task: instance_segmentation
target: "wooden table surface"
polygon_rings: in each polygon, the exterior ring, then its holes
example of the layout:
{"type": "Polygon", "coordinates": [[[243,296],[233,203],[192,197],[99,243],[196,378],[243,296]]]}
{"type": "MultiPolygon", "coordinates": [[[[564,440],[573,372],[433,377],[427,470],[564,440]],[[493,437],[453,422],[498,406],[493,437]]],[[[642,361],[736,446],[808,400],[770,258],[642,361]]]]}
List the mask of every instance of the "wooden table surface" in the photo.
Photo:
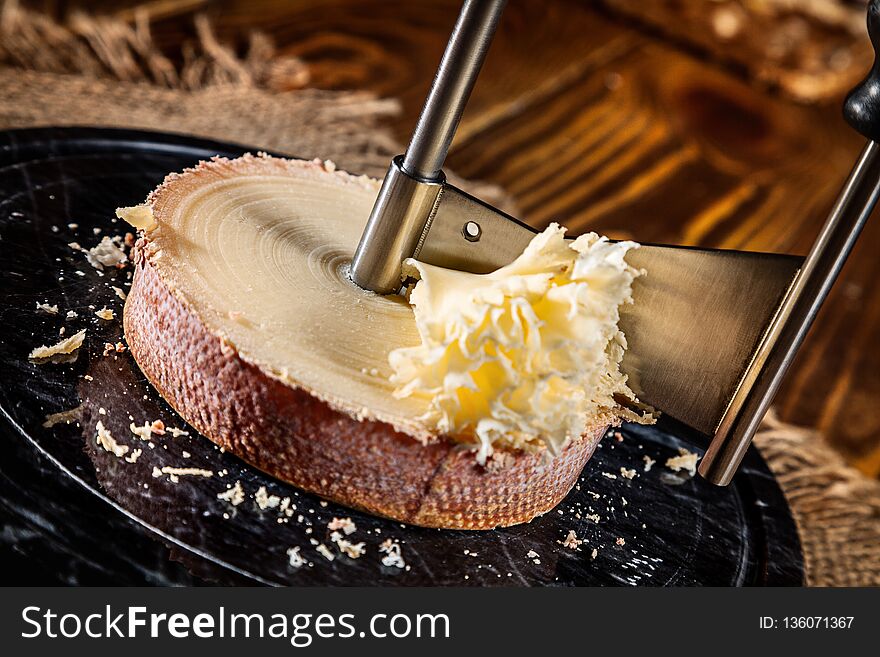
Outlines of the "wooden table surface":
{"type": "MultiPolygon", "coordinates": [[[[806,254],[863,142],[841,120],[838,100],[823,107],[799,105],[750,84],[734,72],[574,0],[513,0],[508,6],[450,154],[448,165],[462,176],[499,183],[516,199],[522,218],[538,228],[556,220],[575,233],[588,230],[645,241],[806,254]]],[[[392,126],[403,143],[409,135],[460,6],[459,0],[223,0],[216,2],[151,2],[156,18],[152,26],[154,40],[170,47],[192,34],[192,12],[207,11],[221,39],[242,42],[247,30],[257,29],[271,36],[282,53],[299,55],[311,65],[313,86],[330,89],[365,89],[400,99],[404,110],[392,126]]],[[[880,475],[880,291],[875,282],[880,272],[880,221],[871,220],[804,345],[775,403],[784,420],[820,428],[852,464],[874,477],[880,475]]],[[[118,11],[119,3],[94,3],[118,11]]]]}

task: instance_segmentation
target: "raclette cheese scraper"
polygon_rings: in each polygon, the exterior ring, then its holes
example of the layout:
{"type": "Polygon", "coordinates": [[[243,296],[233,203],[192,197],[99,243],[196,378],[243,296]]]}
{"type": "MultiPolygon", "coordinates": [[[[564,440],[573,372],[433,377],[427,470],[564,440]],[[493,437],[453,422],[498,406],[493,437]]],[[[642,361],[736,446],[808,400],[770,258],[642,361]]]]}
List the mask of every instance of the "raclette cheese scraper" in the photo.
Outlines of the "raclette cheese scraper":
{"type": "MultiPolygon", "coordinates": [[[[698,470],[710,482],[726,486],[732,479],[799,346],[851,250],[880,193],[880,60],[876,59],[871,73],[847,98],[843,112],[850,125],[869,139],[807,257],[646,244],[626,255],[630,265],[648,272],[633,283],[634,304],[622,307],[620,325],[629,343],[621,367],[638,399],[711,440],[698,470]]],[[[515,260],[537,232],[531,227],[447,183],[441,168],[507,0],[465,0],[405,155],[393,158],[352,262],[352,279],[361,287],[380,293],[394,293],[401,289],[401,262],[409,256],[438,266],[485,274],[515,260]]],[[[868,29],[876,51],[880,44],[880,0],[871,0],[868,10],[868,29]]]]}

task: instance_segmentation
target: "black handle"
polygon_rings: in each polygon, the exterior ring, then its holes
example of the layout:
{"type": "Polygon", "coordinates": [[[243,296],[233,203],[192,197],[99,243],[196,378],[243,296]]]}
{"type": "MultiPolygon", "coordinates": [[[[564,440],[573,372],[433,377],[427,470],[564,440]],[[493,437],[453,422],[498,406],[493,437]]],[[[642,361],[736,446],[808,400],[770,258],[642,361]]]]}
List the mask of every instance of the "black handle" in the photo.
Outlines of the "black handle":
{"type": "Polygon", "coordinates": [[[867,138],[875,142],[880,142],[880,0],[871,0],[868,7],[867,16],[868,31],[875,53],[875,59],[871,70],[867,77],[849,93],[844,103],[843,113],[846,120],[854,129],[867,138]]]}

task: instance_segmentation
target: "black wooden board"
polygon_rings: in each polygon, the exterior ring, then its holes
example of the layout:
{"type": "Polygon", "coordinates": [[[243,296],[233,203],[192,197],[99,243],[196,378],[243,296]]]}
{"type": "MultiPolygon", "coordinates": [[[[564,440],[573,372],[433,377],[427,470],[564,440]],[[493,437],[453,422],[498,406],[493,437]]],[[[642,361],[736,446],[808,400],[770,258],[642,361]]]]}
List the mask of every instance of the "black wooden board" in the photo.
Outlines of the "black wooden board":
{"type": "MultiPolygon", "coordinates": [[[[663,466],[680,448],[701,451],[683,437],[656,427],[624,426],[618,436],[606,436],[569,497],[555,510],[522,526],[485,532],[444,531],[407,526],[340,507],[271,478],[217,448],[186,425],[147,383],[128,353],[103,355],[104,343],[123,340],[120,318],[123,304],[111,286],[128,289],[130,269],[97,271],[69,243],[92,247],[105,235],[123,234],[127,229],[113,217],[115,207],[139,203],[167,172],[180,170],[214,154],[238,154],[243,148],[168,134],[82,128],[20,130],[0,134],[0,405],[19,454],[32,452],[55,467],[32,470],[42,477],[71,478],[109,505],[107,519],[126,514],[138,524],[119,532],[120,540],[137,532],[173,549],[176,559],[184,562],[195,580],[314,585],[786,585],[803,583],[803,562],[795,526],[780,489],[758,453],[753,448],[731,487],[721,489],[663,466]],[[334,549],[326,526],[333,517],[351,517],[358,529],[349,539],[366,542],[366,553],[357,560],[338,555],[331,563],[317,552],[312,540],[334,549]],[[57,342],[62,325],[68,335],[87,327],[84,348],[54,363],[36,364],[27,359],[32,347],[57,342]],[[100,420],[121,443],[144,450],[135,464],[113,456],[95,443],[95,424],[100,420]],[[152,447],[131,435],[128,426],[158,419],[189,431],[189,436],[154,436],[152,447]],[[261,485],[271,494],[290,498],[297,509],[291,516],[257,506],[253,496],[261,485]],[[399,542],[406,569],[381,565],[379,544],[389,538],[399,542]],[[153,477],[153,469],[164,466],[203,468],[214,476],[153,477]],[[80,406],[80,421],[43,428],[46,415],[80,406]],[[237,480],[248,498],[236,507],[216,497],[237,480]],[[298,545],[308,563],[296,569],[288,564],[287,549],[298,545]],[[572,529],[583,542],[577,550],[561,544],[572,529]],[[93,314],[99,308],[111,308],[118,318],[106,322],[93,314]],[[58,315],[37,309],[37,303],[58,304],[58,315]],[[633,480],[621,476],[621,468],[637,470],[633,480]],[[657,462],[645,472],[646,456],[657,462]]],[[[159,583],[168,569],[122,544],[110,547],[159,583]]],[[[72,536],[100,520],[79,518],[74,508],[68,517],[72,536]]],[[[95,549],[84,537],[67,542],[64,550],[95,549]]],[[[32,499],[27,513],[40,515],[32,499]]]]}

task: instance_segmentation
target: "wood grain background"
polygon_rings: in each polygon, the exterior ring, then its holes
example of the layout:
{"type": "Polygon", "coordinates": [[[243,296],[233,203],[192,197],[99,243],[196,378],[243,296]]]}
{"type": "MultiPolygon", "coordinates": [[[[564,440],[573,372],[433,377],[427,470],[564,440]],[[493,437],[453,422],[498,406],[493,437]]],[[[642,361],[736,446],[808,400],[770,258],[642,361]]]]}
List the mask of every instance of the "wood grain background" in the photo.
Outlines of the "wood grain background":
{"type": "MultiPolygon", "coordinates": [[[[574,0],[511,0],[450,154],[449,166],[464,176],[500,183],[516,198],[523,218],[538,228],[555,219],[575,232],[589,230],[646,241],[805,254],[863,143],[840,119],[839,98],[823,106],[800,106],[752,83],[716,62],[574,0]]],[[[206,11],[222,39],[242,43],[249,29],[259,29],[272,37],[282,53],[299,55],[311,65],[313,86],[330,89],[366,89],[402,100],[403,111],[393,125],[402,142],[407,139],[458,11],[459,0],[220,0],[156,0],[149,2],[154,40],[170,49],[193,35],[192,14],[206,11]]],[[[820,428],[850,462],[871,476],[880,476],[880,294],[875,282],[880,274],[880,225],[875,217],[868,225],[775,402],[783,419],[820,428]]],[[[136,2],[87,2],[92,11],[129,12],[136,2]]],[[[34,2],[61,17],[84,2],[34,2]]]]}

